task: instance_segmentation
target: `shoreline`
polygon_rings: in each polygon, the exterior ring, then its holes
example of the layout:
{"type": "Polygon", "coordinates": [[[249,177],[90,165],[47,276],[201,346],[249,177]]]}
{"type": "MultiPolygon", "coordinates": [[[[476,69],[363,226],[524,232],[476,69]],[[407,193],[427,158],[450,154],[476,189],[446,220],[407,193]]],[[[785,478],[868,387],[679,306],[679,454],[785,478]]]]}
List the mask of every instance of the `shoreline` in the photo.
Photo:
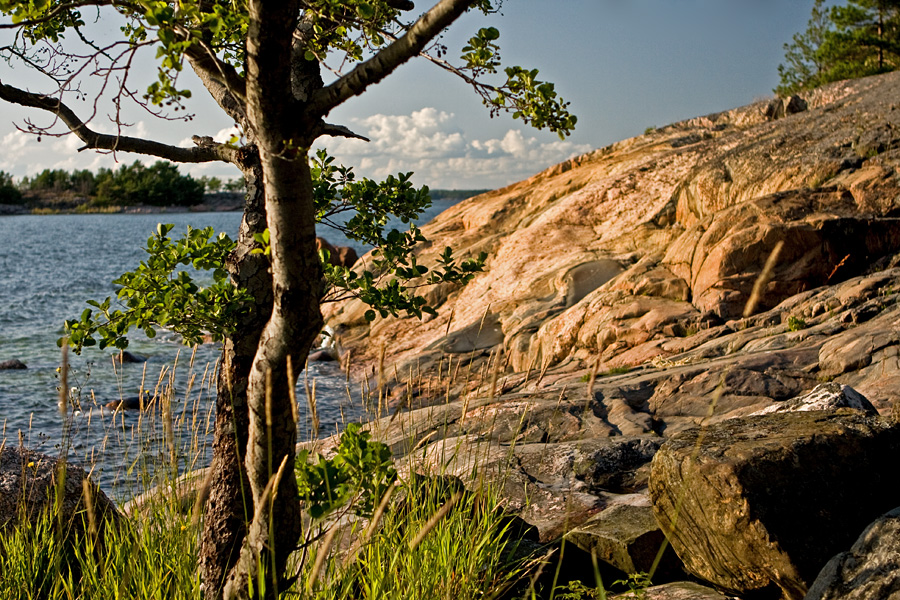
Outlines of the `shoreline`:
{"type": "Polygon", "coordinates": [[[87,201],[81,202],[60,202],[56,199],[34,199],[24,204],[0,204],[0,216],[45,215],[92,214],[150,214],[216,212],[239,212],[243,210],[244,194],[240,193],[225,193],[205,194],[203,203],[190,206],[157,206],[144,204],[128,206],[91,206],[87,201]]]}

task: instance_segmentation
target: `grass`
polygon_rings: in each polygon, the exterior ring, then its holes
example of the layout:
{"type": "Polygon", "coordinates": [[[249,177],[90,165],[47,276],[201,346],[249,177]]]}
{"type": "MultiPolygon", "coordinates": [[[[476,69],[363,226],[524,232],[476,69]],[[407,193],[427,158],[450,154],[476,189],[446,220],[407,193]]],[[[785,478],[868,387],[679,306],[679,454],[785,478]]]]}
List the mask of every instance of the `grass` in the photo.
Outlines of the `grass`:
{"type": "MultiPolygon", "coordinates": [[[[396,500],[383,504],[371,519],[352,516],[360,497],[353,497],[348,506],[318,519],[308,519],[303,544],[291,559],[295,573],[300,573],[294,586],[278,595],[282,598],[392,598],[427,599],[495,597],[509,588],[525,573],[527,554],[514,559],[516,545],[497,485],[482,484],[471,492],[448,491],[445,477],[415,475],[420,466],[410,456],[396,487],[396,500]]],[[[174,494],[157,494],[132,516],[99,530],[84,510],[62,526],[57,514],[47,508],[35,519],[22,518],[0,535],[0,598],[11,600],[97,600],[128,598],[200,599],[203,595],[197,565],[203,517],[199,505],[187,510],[174,494]]],[[[155,486],[175,486],[179,474],[202,466],[208,458],[207,433],[212,422],[197,398],[205,385],[185,391],[183,405],[175,397],[173,367],[164,369],[144,399],[146,411],[129,415],[130,427],[121,412],[94,415],[94,426],[106,426],[111,444],[129,441],[135,448],[126,460],[126,478],[137,483],[128,495],[134,497],[155,486]]],[[[94,400],[80,397],[87,382],[77,382],[77,397],[61,391],[62,418],[71,425],[73,408],[83,409],[94,400]]],[[[64,361],[59,377],[61,390],[72,390],[69,371],[64,361]]],[[[315,396],[313,384],[310,402],[314,414],[315,396]]],[[[371,403],[383,407],[384,399],[371,403]]]]}
{"type": "MultiPolygon", "coordinates": [[[[546,562],[547,548],[520,541],[521,535],[503,509],[503,473],[488,482],[478,478],[464,491],[459,480],[443,474],[440,464],[425,477],[416,450],[394,463],[401,476],[379,501],[373,515],[355,516],[362,499],[358,493],[344,506],[313,520],[308,514],[300,547],[289,562],[297,581],[278,595],[284,599],[308,598],[320,600],[379,599],[437,600],[463,598],[548,599],[607,598],[598,574],[585,573],[595,588],[577,582],[539,583],[540,570],[551,573],[559,567],[546,562]]],[[[203,525],[202,505],[183,503],[173,494],[157,494],[132,516],[99,532],[77,520],[86,518],[84,513],[61,529],[56,516],[49,511],[0,535],[0,598],[12,600],[81,600],[133,598],[200,599],[203,595],[198,567],[199,541],[203,525]]],[[[208,368],[200,382],[186,390],[182,405],[173,392],[175,366],[163,370],[145,400],[149,409],[141,413],[137,426],[127,433],[139,449],[128,461],[128,478],[140,482],[130,493],[133,497],[155,486],[175,486],[178,474],[201,467],[208,459],[207,436],[212,419],[197,399],[212,371],[208,368]]],[[[448,365],[443,380],[434,383],[418,373],[414,387],[435,387],[436,395],[449,402],[452,388],[459,389],[460,404],[467,407],[470,396],[495,397],[501,358],[493,355],[485,364],[448,365]]],[[[106,423],[115,444],[126,433],[120,412],[106,423]]],[[[386,408],[386,385],[382,385],[366,403],[380,412],[386,408]]],[[[315,420],[315,383],[308,385],[309,420],[315,420]]],[[[486,451],[484,445],[456,446],[455,454],[486,451]]],[[[61,389],[69,389],[65,365],[61,374],[61,389]]],[[[476,453],[461,463],[482,464],[476,453]]],[[[610,373],[628,372],[625,366],[610,373]]]]}

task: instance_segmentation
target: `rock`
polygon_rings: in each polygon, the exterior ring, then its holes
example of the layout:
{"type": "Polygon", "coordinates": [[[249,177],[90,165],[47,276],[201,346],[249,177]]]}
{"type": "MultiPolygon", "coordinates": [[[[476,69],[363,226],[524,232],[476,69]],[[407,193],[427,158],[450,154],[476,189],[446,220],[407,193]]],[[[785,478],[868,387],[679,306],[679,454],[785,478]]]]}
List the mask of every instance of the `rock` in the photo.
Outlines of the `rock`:
{"type": "Polygon", "coordinates": [[[672,546],[691,573],[723,589],[760,598],[800,599],[828,559],[850,545],[864,526],[893,506],[900,495],[900,478],[896,478],[896,457],[900,447],[900,425],[846,408],[832,412],[794,412],[733,419],[703,429],[695,428],[670,438],[658,451],[651,466],[650,491],[655,515],[672,546]]]}
{"type": "Polygon", "coordinates": [[[11,359],[9,360],[0,361],[0,370],[20,370],[27,369],[26,364],[17,359],[11,359]]]}
{"type": "Polygon", "coordinates": [[[753,413],[752,415],[775,413],[826,410],[833,410],[839,408],[851,408],[871,414],[878,414],[877,410],[865,397],[849,386],[833,382],[817,385],[812,391],[753,413]]]}
{"type": "Polygon", "coordinates": [[[131,396],[109,402],[104,406],[111,410],[141,410],[150,404],[152,398],[146,395],[143,399],[139,396],[131,396]]]}
{"type": "Polygon", "coordinates": [[[133,517],[142,515],[148,511],[156,511],[161,500],[176,506],[179,514],[190,515],[195,508],[201,510],[205,509],[205,502],[209,492],[209,467],[187,472],[181,475],[172,483],[166,483],[158,485],[133,498],[123,505],[122,511],[126,516],[133,517]]]}
{"type": "Polygon", "coordinates": [[[729,600],[729,598],[717,591],[694,582],[680,581],[657,586],[652,586],[643,591],[643,595],[639,596],[631,592],[611,596],[611,598],[618,600],[634,599],[639,600],[729,600]]]}
{"type": "MultiPolygon", "coordinates": [[[[20,447],[0,447],[0,533],[7,528],[16,526],[24,515],[32,524],[37,520],[42,511],[48,508],[48,499],[55,498],[55,488],[57,479],[58,459],[20,447]]],[[[61,508],[61,517],[64,523],[71,524],[71,532],[82,534],[88,530],[87,504],[84,497],[83,480],[87,479],[91,496],[90,504],[93,508],[97,526],[102,529],[109,522],[116,522],[121,518],[115,505],[89,478],[83,469],[68,462],[65,467],[65,486],[61,508]]]]}
{"type": "Polygon", "coordinates": [[[810,588],[804,600],[867,600],[874,599],[895,600],[900,597],[900,508],[896,508],[882,516],[866,528],[850,549],[837,555],[826,564],[810,588]]]}
{"type": "MultiPolygon", "coordinates": [[[[423,348],[453,348],[486,313],[496,320],[491,343],[500,339],[512,370],[542,369],[572,361],[593,362],[599,353],[609,366],[635,366],[658,356],[666,360],[677,353],[669,348],[718,323],[741,317],[761,269],[779,241],[784,243],[768,284],[764,286],[755,312],[769,311],[787,299],[870,272],[873,265],[887,265],[900,248],[900,182],[895,176],[900,164],[896,148],[894,100],[900,91],[900,75],[893,73],[863,80],[835,83],[818,91],[679,122],[573,159],[516,184],[463,201],[444,212],[422,229],[432,244],[417,254],[419,264],[435,266],[435,250],[451,245],[461,257],[488,251],[488,268],[464,288],[435,295],[443,307],[438,317],[427,322],[399,317],[366,323],[361,305],[352,301],[324,308],[328,323],[348,326],[345,344],[358,359],[377,359],[379,347],[389,348],[388,362],[414,365],[423,348]],[[864,133],[854,124],[859,114],[867,115],[864,133]]],[[[878,319],[878,307],[858,307],[847,317],[849,324],[865,324],[878,319]]],[[[826,360],[828,373],[857,364],[826,360]]],[[[880,411],[879,399],[855,383],[843,381],[869,397],[880,411]]],[[[838,303],[824,310],[843,310],[838,303]]],[[[468,338],[459,347],[473,346],[468,338]]]]}
{"type": "Polygon", "coordinates": [[[338,353],[336,349],[331,347],[324,347],[315,350],[310,353],[307,358],[307,361],[312,362],[328,362],[335,361],[339,359],[338,353]]]}
{"type": "Polygon", "coordinates": [[[645,504],[618,504],[595,515],[565,535],[565,540],[606,563],[626,573],[650,572],[659,551],[665,551],[658,565],[654,580],[670,581],[685,575],[680,561],[670,547],[664,545],[665,538],[657,523],[648,499],[645,504]]]}
{"type": "Polygon", "coordinates": [[[138,364],[143,363],[147,361],[147,357],[135,354],[125,350],[121,350],[119,354],[114,356],[114,359],[116,359],[121,363],[138,364]]]}
{"type": "Polygon", "coordinates": [[[352,267],[358,259],[358,255],[354,249],[346,246],[335,246],[323,238],[317,236],[316,240],[318,250],[326,250],[329,254],[329,263],[335,266],[352,267]]]}

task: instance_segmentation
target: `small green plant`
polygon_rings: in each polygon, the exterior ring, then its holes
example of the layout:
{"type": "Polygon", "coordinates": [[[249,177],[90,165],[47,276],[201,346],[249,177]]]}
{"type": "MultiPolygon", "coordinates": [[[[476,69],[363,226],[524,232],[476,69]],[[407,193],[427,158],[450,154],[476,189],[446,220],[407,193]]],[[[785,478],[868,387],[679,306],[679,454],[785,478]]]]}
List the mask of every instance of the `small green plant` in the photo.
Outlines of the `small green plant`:
{"type": "Polygon", "coordinates": [[[631,371],[631,367],[623,365],[624,366],[613,367],[607,371],[606,375],[612,375],[623,374],[627,373],[631,371]]]}
{"type": "Polygon", "coordinates": [[[371,516],[376,505],[396,479],[397,473],[393,466],[390,449],[383,443],[370,441],[370,433],[363,430],[359,423],[350,423],[342,434],[336,456],[328,459],[319,456],[317,461],[311,463],[308,449],[298,453],[295,467],[300,497],[304,500],[308,511],[314,519],[319,519],[352,502],[352,513],[366,517],[371,516]]]}
{"type": "Polygon", "coordinates": [[[808,326],[806,322],[803,318],[793,315],[789,316],[787,321],[788,331],[795,332],[804,329],[808,326]]]}
{"type": "Polygon", "coordinates": [[[648,126],[644,131],[644,133],[645,135],[650,134],[656,131],[658,127],[654,126],[648,126]]]}
{"type": "Polygon", "coordinates": [[[622,585],[628,588],[629,597],[639,600],[645,600],[647,596],[646,590],[652,585],[651,576],[645,572],[631,573],[624,579],[613,582],[613,585],[622,585]]]}
{"type": "Polygon", "coordinates": [[[566,584],[557,587],[554,596],[557,600],[580,600],[589,599],[606,600],[607,597],[605,589],[601,586],[593,588],[587,586],[578,580],[572,580],[566,584]]]}

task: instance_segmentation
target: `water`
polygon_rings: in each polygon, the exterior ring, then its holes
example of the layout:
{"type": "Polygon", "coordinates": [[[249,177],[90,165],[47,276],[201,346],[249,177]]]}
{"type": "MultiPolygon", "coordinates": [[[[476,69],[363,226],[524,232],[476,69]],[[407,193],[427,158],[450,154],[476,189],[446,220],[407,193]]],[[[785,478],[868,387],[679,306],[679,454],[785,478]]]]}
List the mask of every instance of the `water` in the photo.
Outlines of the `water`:
{"type": "MultiPolygon", "coordinates": [[[[204,466],[209,460],[215,392],[215,363],[221,350],[218,345],[204,344],[193,353],[167,331],[150,340],[139,333],[130,337],[129,351],[148,358],[145,363],[113,366],[113,351],[87,347],[80,357],[69,353],[70,370],[68,384],[74,408],[69,414],[69,441],[63,443],[63,421],[58,408],[61,352],[57,345],[65,320],[79,317],[87,299],[101,300],[116,293],[111,281],[146,257],[143,247],[159,222],[174,223],[173,237],[185,231],[187,226],[211,226],[235,239],[240,221],[240,213],[189,213],[181,214],[0,216],[0,356],[0,360],[19,359],[28,366],[28,370],[0,370],[0,444],[20,444],[54,455],[65,445],[70,460],[82,463],[105,490],[120,499],[147,484],[146,478],[175,451],[182,470],[204,466]],[[142,389],[151,390],[175,387],[170,405],[160,401],[149,411],[112,411],[103,407],[112,400],[137,396],[142,389]]],[[[362,417],[360,394],[334,363],[312,363],[297,388],[301,412],[300,437],[311,434],[305,415],[304,381],[315,382],[321,434],[332,433],[348,420],[362,417]]],[[[426,221],[456,201],[438,200],[420,221],[426,221]]],[[[321,231],[333,243],[353,245],[333,231],[321,231]]],[[[355,245],[360,254],[368,249],[355,245]]]]}

